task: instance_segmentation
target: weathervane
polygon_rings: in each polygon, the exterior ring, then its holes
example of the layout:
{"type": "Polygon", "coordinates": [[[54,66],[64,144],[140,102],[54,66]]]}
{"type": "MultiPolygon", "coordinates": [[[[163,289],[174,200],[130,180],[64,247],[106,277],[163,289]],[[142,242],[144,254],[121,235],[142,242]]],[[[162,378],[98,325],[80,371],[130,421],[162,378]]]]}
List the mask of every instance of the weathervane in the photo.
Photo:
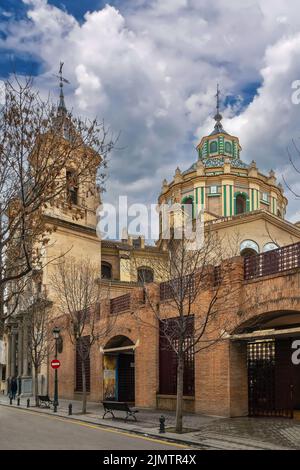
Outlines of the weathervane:
{"type": "Polygon", "coordinates": [[[63,114],[67,112],[67,111],[64,99],[64,94],[63,89],[64,83],[69,84],[71,83],[63,76],[63,70],[64,62],[60,62],[59,70],[58,75],[55,75],[55,77],[59,79],[60,95],[60,97],[58,109],[59,114],[63,114]]]}

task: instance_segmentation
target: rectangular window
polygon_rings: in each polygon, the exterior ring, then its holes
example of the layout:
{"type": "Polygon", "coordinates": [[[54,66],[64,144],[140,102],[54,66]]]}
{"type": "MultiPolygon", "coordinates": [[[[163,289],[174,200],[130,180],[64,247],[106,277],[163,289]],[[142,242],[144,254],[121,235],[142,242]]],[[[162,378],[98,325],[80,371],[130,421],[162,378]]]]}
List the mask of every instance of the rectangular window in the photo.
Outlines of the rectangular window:
{"type": "Polygon", "coordinates": [[[212,185],[214,186],[210,186],[210,194],[218,194],[218,186],[216,185],[212,185]]]}
{"type": "MultiPolygon", "coordinates": [[[[160,323],[159,346],[159,394],[176,395],[177,387],[177,355],[175,351],[178,344],[179,337],[176,333],[178,319],[174,318],[170,318],[160,323]],[[169,338],[172,342],[172,346],[170,346],[169,338]]],[[[185,353],[184,364],[184,388],[183,392],[185,396],[193,396],[195,388],[194,373],[194,353],[193,344],[194,320],[193,316],[185,317],[185,318],[188,323],[187,332],[185,336],[184,341],[186,347],[190,346],[185,353]]]]}
{"type": "Polygon", "coordinates": [[[262,201],[266,203],[269,203],[269,194],[267,192],[263,192],[262,195],[262,201]]]}
{"type": "Polygon", "coordinates": [[[86,379],[86,388],[87,392],[90,392],[90,361],[89,346],[90,336],[85,336],[78,339],[76,345],[76,364],[75,391],[81,392],[83,391],[82,374],[82,359],[84,359],[84,363],[86,379]]]}

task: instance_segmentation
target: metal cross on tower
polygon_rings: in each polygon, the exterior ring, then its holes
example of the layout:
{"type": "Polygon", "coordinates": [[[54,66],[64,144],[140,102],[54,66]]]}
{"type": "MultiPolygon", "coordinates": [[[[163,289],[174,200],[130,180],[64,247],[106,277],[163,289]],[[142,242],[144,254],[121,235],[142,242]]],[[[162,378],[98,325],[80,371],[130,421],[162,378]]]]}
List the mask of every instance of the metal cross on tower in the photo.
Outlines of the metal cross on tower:
{"type": "Polygon", "coordinates": [[[64,62],[60,62],[60,65],[58,75],[55,76],[59,79],[60,92],[60,96],[58,108],[58,113],[61,114],[61,115],[66,113],[67,111],[66,105],[65,104],[63,86],[64,88],[64,83],[69,84],[71,83],[63,76],[63,68],[64,62]]]}
{"type": "Polygon", "coordinates": [[[215,96],[216,96],[216,115],[214,116],[215,122],[216,120],[215,128],[216,130],[221,131],[222,131],[222,123],[221,125],[222,116],[220,113],[220,93],[219,84],[217,84],[217,92],[215,96]]]}
{"type": "Polygon", "coordinates": [[[219,114],[219,112],[220,98],[219,100],[220,96],[219,84],[217,84],[217,92],[215,96],[216,96],[216,106],[217,114],[219,114]]]}

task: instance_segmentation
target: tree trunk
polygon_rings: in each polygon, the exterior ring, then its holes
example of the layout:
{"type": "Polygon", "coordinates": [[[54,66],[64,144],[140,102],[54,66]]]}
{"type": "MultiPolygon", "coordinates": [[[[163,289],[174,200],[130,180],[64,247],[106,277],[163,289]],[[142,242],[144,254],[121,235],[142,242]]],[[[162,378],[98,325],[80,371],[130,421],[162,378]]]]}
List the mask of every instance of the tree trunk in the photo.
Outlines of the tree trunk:
{"type": "Polygon", "coordinates": [[[81,360],[82,368],[82,393],[83,391],[82,400],[82,413],[85,414],[86,414],[87,408],[87,399],[86,382],[86,378],[85,363],[84,359],[81,360]]]}
{"type": "Polygon", "coordinates": [[[35,391],[35,406],[37,407],[39,406],[38,391],[38,367],[34,367],[35,379],[34,377],[35,391]]]}
{"type": "Polygon", "coordinates": [[[182,432],[183,410],[183,384],[184,362],[184,357],[182,352],[178,355],[177,376],[177,390],[176,411],[176,422],[175,429],[176,427],[176,432],[180,433],[182,432]]]}

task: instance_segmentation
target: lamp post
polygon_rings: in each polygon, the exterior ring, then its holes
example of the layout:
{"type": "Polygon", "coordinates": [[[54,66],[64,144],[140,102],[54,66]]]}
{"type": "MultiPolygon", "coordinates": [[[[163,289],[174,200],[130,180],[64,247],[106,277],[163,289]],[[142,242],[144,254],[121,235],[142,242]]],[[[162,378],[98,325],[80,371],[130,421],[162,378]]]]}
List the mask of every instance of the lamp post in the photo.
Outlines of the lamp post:
{"type": "MultiPolygon", "coordinates": [[[[59,405],[58,400],[58,371],[59,370],[55,369],[54,392],[54,412],[57,412],[57,406],[59,405]]],[[[60,328],[56,327],[54,327],[52,331],[53,336],[55,341],[55,359],[57,359],[58,351],[58,341],[60,337],[60,328]]]]}

